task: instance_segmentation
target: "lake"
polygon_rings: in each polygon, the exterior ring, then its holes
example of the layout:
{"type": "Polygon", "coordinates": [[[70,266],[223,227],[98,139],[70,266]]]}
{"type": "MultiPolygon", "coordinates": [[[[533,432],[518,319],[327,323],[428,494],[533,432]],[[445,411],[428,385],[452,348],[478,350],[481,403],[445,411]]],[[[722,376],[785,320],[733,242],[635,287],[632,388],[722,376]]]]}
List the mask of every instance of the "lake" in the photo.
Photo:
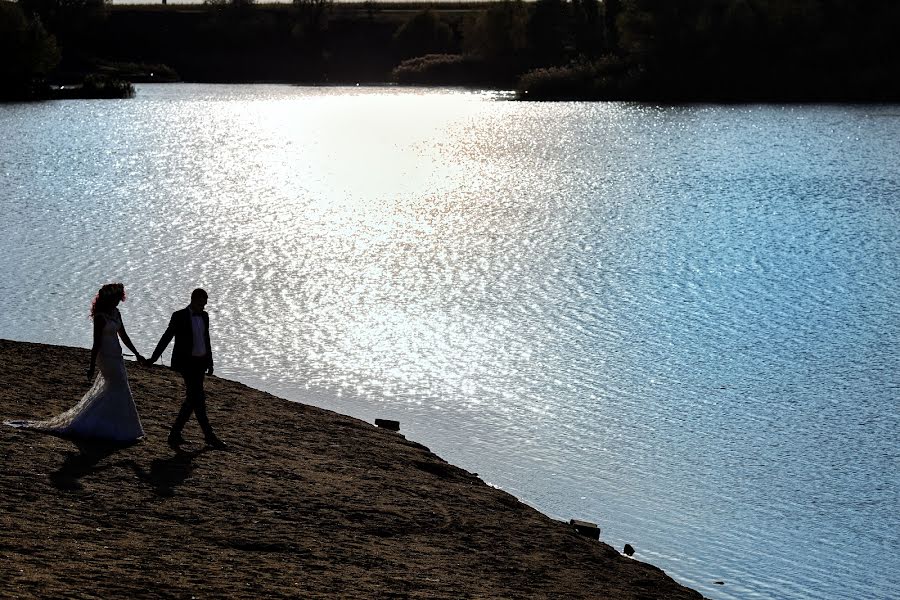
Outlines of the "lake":
{"type": "Polygon", "coordinates": [[[148,356],[174,310],[185,306],[195,286],[208,289],[217,375],[366,420],[398,419],[403,434],[554,518],[594,520],[611,546],[634,545],[636,555],[713,599],[896,599],[900,583],[900,105],[660,105],[629,103],[519,103],[498,92],[380,87],[314,87],[139,84],[135,99],[0,105],[0,338],[89,347],[89,301],[103,282],[124,281],[129,297],[121,309],[132,340],[148,356]]]}

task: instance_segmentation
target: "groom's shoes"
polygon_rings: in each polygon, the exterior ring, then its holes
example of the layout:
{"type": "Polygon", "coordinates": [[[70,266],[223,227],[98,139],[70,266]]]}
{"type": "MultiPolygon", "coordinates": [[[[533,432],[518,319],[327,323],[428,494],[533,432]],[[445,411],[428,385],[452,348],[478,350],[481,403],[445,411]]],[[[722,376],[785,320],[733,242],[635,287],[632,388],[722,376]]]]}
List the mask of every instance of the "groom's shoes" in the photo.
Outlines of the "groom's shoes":
{"type": "Polygon", "coordinates": [[[173,448],[177,448],[181,445],[188,443],[188,442],[180,433],[176,434],[172,433],[168,436],[167,441],[168,445],[173,448]]]}
{"type": "Polygon", "coordinates": [[[205,439],[207,445],[215,449],[222,450],[227,450],[228,448],[227,444],[226,444],[216,436],[212,436],[205,439]]]}

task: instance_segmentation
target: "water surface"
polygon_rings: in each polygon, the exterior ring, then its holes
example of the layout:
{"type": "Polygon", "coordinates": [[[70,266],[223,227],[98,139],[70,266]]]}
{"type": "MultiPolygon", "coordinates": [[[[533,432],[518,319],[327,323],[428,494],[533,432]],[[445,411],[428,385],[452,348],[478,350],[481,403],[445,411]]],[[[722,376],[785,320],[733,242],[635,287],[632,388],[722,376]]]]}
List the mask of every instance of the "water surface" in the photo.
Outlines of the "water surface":
{"type": "Polygon", "coordinates": [[[377,417],[399,419],[405,435],[556,518],[598,521],[608,544],[634,544],[637,555],[711,598],[843,599],[896,597],[900,588],[898,401],[900,394],[900,166],[900,106],[660,106],[624,103],[514,103],[496,94],[456,90],[180,85],[140,85],[135,99],[0,105],[0,337],[87,347],[90,343],[89,300],[102,282],[124,280],[130,296],[122,309],[132,339],[148,355],[169,318],[198,284],[208,289],[218,375],[371,421],[377,417]]]}

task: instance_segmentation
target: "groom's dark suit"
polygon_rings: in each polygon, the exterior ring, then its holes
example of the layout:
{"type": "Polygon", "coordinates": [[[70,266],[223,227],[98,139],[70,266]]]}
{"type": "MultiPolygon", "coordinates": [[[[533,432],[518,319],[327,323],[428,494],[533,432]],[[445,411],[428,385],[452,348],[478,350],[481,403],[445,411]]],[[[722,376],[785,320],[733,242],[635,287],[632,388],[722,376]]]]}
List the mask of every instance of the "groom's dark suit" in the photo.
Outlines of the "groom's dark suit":
{"type": "MultiPolygon", "coordinates": [[[[171,359],[171,368],[181,373],[191,366],[193,342],[192,312],[190,308],[185,308],[173,313],[168,326],[151,358],[151,362],[158,358],[169,344],[173,337],[175,341],[171,359]]],[[[206,350],[206,358],[203,362],[204,370],[213,366],[213,361],[209,333],[209,314],[205,311],[200,311],[200,315],[204,324],[204,339],[206,350]]]]}
{"type": "Polygon", "coordinates": [[[204,377],[207,372],[212,373],[213,365],[212,350],[209,335],[209,317],[206,311],[193,312],[190,307],[172,313],[169,324],[148,362],[153,363],[158,359],[174,337],[175,341],[171,361],[171,367],[182,375],[186,388],[186,398],[171,429],[170,438],[180,438],[181,432],[192,412],[196,414],[197,419],[207,441],[217,440],[208,421],[205,402],[204,377]],[[195,344],[193,318],[198,315],[202,320],[202,328],[203,344],[195,344]]]}

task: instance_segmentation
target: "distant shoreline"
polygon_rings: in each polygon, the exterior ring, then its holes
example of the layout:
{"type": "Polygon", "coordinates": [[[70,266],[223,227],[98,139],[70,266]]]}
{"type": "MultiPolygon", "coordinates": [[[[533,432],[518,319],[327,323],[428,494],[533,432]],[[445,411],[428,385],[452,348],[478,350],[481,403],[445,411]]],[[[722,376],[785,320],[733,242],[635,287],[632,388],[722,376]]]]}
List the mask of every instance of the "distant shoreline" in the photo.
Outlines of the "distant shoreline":
{"type": "MultiPolygon", "coordinates": [[[[212,451],[195,442],[179,453],[165,446],[165,431],[173,417],[181,394],[179,377],[164,367],[141,368],[128,362],[131,385],[147,437],[126,449],[87,444],[7,427],[0,428],[0,445],[5,459],[0,470],[0,546],[5,550],[0,572],[7,592],[20,597],[59,596],[75,590],[133,597],[198,595],[210,597],[310,597],[373,598],[385,594],[414,598],[505,597],[517,598],[700,599],[702,595],[679,584],[655,567],[626,557],[607,545],[579,535],[566,523],[555,521],[397,434],[337,413],[284,400],[235,382],[212,377],[207,384],[211,420],[232,451],[212,451]]],[[[42,418],[69,408],[86,389],[88,350],[0,340],[0,364],[4,365],[0,395],[1,418],[42,418]]],[[[185,436],[200,439],[192,421],[185,436]]]]}
{"type": "Polygon", "coordinates": [[[398,84],[517,90],[517,99],[529,101],[606,101],[739,103],[752,102],[900,102],[900,45],[887,24],[900,21],[900,8],[891,0],[873,0],[862,7],[850,0],[816,4],[743,0],[689,4],[587,0],[578,4],[548,0],[537,2],[333,2],[329,0],[300,0],[288,3],[257,3],[252,0],[225,0],[211,3],[80,5],[57,10],[41,4],[7,4],[2,12],[16,34],[7,81],[0,81],[0,97],[7,100],[52,97],[45,85],[64,85],[72,97],[128,97],[126,85],[140,82],[180,80],[201,83],[274,82],[313,85],[398,84]],[[115,84],[81,94],[76,89],[91,77],[110,78],[115,84]],[[37,42],[29,42],[29,27],[37,33],[37,42]]]}
{"type": "MultiPolygon", "coordinates": [[[[883,0],[861,11],[851,10],[851,3],[838,3],[821,16],[827,27],[821,31],[783,14],[732,17],[720,24],[733,34],[710,37],[700,31],[672,33],[672,20],[677,18],[661,8],[644,24],[640,13],[600,14],[590,27],[592,37],[582,40],[578,31],[539,31],[549,4],[471,2],[426,4],[415,2],[337,2],[317,12],[314,3],[203,5],[122,4],[109,7],[108,17],[95,44],[94,55],[106,57],[105,70],[130,82],[179,79],[198,83],[240,83],[265,82],[310,85],[398,84],[516,90],[521,100],[598,100],[730,103],[755,102],[900,102],[900,46],[868,32],[872,24],[899,12],[883,0]],[[517,42],[511,36],[506,49],[473,42],[480,30],[527,20],[517,42]],[[443,34],[443,43],[424,41],[443,34]],[[543,38],[557,34],[563,37],[557,42],[543,38]],[[406,38],[401,35],[404,28],[416,31],[406,38]],[[679,35],[693,35],[697,38],[679,41],[679,35]]],[[[690,12],[681,16],[696,20],[699,28],[710,17],[690,12]]],[[[564,13],[551,17],[567,24],[575,16],[564,13]]]]}

